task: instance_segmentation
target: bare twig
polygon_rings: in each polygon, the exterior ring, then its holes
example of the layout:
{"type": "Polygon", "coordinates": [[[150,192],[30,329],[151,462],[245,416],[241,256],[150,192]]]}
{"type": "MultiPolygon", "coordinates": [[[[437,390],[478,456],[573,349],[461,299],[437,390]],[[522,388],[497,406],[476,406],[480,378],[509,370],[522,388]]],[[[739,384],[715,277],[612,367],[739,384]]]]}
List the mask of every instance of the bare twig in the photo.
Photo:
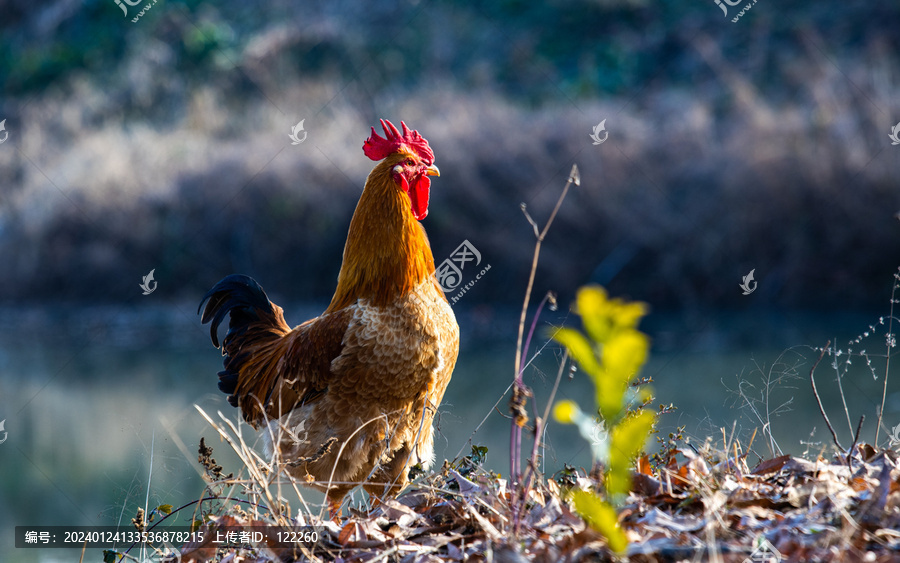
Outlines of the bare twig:
{"type": "Polygon", "coordinates": [[[566,348],[558,370],[557,376],[549,398],[542,416],[536,416],[535,427],[535,437],[529,462],[526,472],[523,479],[524,484],[522,488],[519,505],[515,508],[513,526],[514,533],[517,533],[528,495],[538,469],[537,464],[538,452],[540,445],[543,441],[542,437],[546,429],[546,422],[549,416],[564,371],[567,363],[569,353],[566,348]]]}
{"type": "Polygon", "coordinates": [[[510,441],[510,483],[516,485],[520,479],[521,437],[522,428],[527,422],[527,417],[524,413],[524,405],[527,399],[527,390],[522,379],[522,364],[524,331],[528,308],[532,291],[542,244],[564,200],[571,185],[580,185],[580,177],[577,165],[573,165],[566,183],[551,214],[542,230],[538,231],[538,226],[528,213],[526,207],[522,203],[522,210],[533,229],[537,238],[528,282],[519,321],[515,362],[515,372],[512,396],[510,400],[510,409],[514,417],[511,430],[510,441]]]}
{"type": "Polygon", "coordinates": [[[332,445],[338,441],[338,438],[334,437],[330,437],[326,442],[322,444],[317,452],[313,456],[307,457],[300,457],[294,460],[285,463],[285,465],[293,467],[308,463],[313,463],[319,460],[330,452],[332,445]]]}
{"type": "MultiPolygon", "coordinates": [[[[566,349],[560,363],[560,365],[554,385],[542,416],[540,419],[542,422],[540,429],[536,426],[536,436],[540,438],[546,429],[546,422],[549,418],[551,409],[566,365],[568,361],[569,353],[568,349],[566,349]]],[[[535,442],[532,453],[532,459],[536,458],[537,452],[539,445],[544,440],[538,439],[535,442]]]]}
{"type": "MultiPolygon", "coordinates": [[[[842,385],[842,377],[847,374],[848,369],[846,365],[843,374],[839,368],[836,357],[835,356],[834,366],[838,387],[849,430],[852,434],[853,430],[852,422],[849,413],[849,409],[847,405],[846,398],[842,385]]],[[[848,349],[848,362],[849,360],[849,351],[848,349]]],[[[834,342],[837,342],[836,337],[834,342]]]]}
{"type": "Polygon", "coordinates": [[[777,404],[772,403],[777,389],[792,387],[788,383],[793,379],[801,379],[798,368],[799,362],[790,363],[786,357],[789,352],[794,353],[793,347],[783,350],[768,368],[763,364],[754,361],[755,368],[749,375],[759,372],[762,385],[758,388],[747,378],[743,378],[743,372],[736,377],[737,385],[734,390],[730,389],[744,403],[742,407],[748,409],[761,426],[765,442],[772,456],[782,455],[783,451],[774,436],[773,416],[777,416],[789,411],[794,400],[793,396],[777,404]],[[754,396],[758,390],[758,397],[754,396]]]}
{"type": "Polygon", "coordinates": [[[823,348],[818,358],[810,370],[810,380],[814,395],[816,399],[820,412],[824,419],[832,435],[834,442],[841,451],[845,449],[841,446],[834,429],[825,411],[823,406],[815,384],[814,375],[815,370],[829,348],[831,343],[830,339],[823,348]]]}
{"type": "MultiPolygon", "coordinates": [[[[531,394],[530,390],[523,384],[523,374],[526,366],[522,365],[519,370],[513,386],[513,396],[510,402],[510,408],[516,427],[523,428],[527,424],[528,418],[525,406],[527,399],[531,394]]],[[[543,308],[549,302],[554,309],[556,302],[555,294],[548,292],[541,301],[534,315],[529,332],[522,350],[523,356],[527,356],[531,341],[543,308]]],[[[520,464],[521,456],[521,430],[514,430],[511,434],[511,440],[510,447],[515,460],[515,475],[518,476],[521,472],[520,464]]]]}
{"type": "MultiPolygon", "coordinates": [[[[900,285],[900,274],[894,273],[895,282],[892,287],[888,325],[888,332],[886,336],[886,360],[885,373],[883,385],[883,394],[878,417],[878,423],[876,427],[875,442],[876,447],[878,443],[879,434],[882,422],[888,384],[888,380],[891,350],[894,339],[892,328],[894,317],[894,306],[897,301],[895,300],[896,291],[900,285]]],[[[900,267],[897,271],[900,272],[900,267]]]]}
{"type": "MultiPolygon", "coordinates": [[[[219,496],[202,497],[197,500],[191,501],[177,508],[173,509],[170,513],[162,515],[160,519],[148,527],[146,531],[151,532],[164,521],[170,517],[175,517],[182,510],[188,507],[199,504],[205,501],[220,500],[219,496]]],[[[240,503],[265,509],[268,508],[246,500],[233,498],[229,501],[240,503]]],[[[134,541],[120,556],[120,562],[125,556],[137,560],[127,554],[140,542],[134,541]]],[[[196,519],[192,516],[192,520],[196,519]]]]}
{"type": "Polygon", "coordinates": [[[852,459],[853,451],[858,441],[859,435],[865,419],[865,415],[862,415],[857,426],[853,442],[847,452],[846,460],[847,460],[848,469],[850,469],[850,473],[848,479],[852,481],[852,467],[851,463],[852,459]]]}

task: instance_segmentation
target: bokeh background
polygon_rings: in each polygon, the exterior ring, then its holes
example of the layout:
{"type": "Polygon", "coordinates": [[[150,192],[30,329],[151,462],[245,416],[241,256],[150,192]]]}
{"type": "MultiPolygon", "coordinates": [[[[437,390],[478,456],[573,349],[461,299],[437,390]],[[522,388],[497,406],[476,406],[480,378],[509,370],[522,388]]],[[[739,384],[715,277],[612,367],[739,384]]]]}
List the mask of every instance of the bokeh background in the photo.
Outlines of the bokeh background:
{"type": "MultiPolygon", "coordinates": [[[[240,469],[192,405],[236,418],[214,387],[220,360],[195,312],[200,296],[220,278],[235,271],[256,277],[294,325],[322,311],[334,288],[347,227],[371,164],[360,145],[379,118],[405,121],[430,140],[443,175],[434,181],[427,228],[437,261],[468,239],[491,268],[455,305],[464,345],[439,421],[438,460],[452,459],[475,443],[489,446],[488,466],[508,472],[508,423],[503,395],[511,380],[517,324],[535,239],[520,203],[543,225],[575,163],[582,183],[570,192],[543,248],[533,302],[552,289],[562,307],[541,317],[539,327],[577,321],[566,312],[578,286],[600,282],[614,295],[644,300],[653,310],[642,326],[653,338],[653,356],[643,375],[653,377],[657,401],[678,407],[661,419],[662,436],[681,425],[694,442],[760,431],[755,451],[815,455],[831,444],[806,379],[818,348],[833,339],[844,354],[824,360],[819,373],[823,401],[845,443],[864,413],[863,439],[874,441],[882,395],[886,395],[880,445],[900,421],[900,386],[885,377],[892,290],[900,260],[900,151],[889,136],[900,119],[900,7],[892,2],[760,0],[748,11],[709,0],[558,0],[551,2],[368,1],[156,2],[0,0],[0,152],[0,416],[8,436],[0,448],[0,555],[3,562],[72,560],[67,552],[12,549],[12,526],[30,524],[128,524],[138,506],[186,503],[202,494],[195,448],[205,435],[228,472],[240,469]],[[737,286],[752,269],[759,287],[748,296],[737,286]],[[152,268],[158,288],[146,297],[138,286],[152,268]],[[297,146],[287,136],[301,119],[308,137],[297,146]],[[589,135],[605,119],[606,141],[594,146],[589,135]]],[[[591,463],[588,450],[573,429],[551,424],[544,459],[545,472],[591,463]]],[[[557,367],[558,353],[541,331],[527,377],[542,411],[557,367]]],[[[581,399],[590,392],[577,373],[562,384],[561,397],[581,399]]]]}

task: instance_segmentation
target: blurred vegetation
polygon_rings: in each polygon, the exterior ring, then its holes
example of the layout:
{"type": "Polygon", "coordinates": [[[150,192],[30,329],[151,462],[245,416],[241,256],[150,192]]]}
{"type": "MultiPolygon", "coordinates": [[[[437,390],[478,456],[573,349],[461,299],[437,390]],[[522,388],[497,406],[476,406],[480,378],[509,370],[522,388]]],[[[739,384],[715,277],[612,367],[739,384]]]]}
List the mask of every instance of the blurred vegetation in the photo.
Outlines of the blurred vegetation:
{"type": "Polygon", "coordinates": [[[444,175],[435,185],[427,226],[438,261],[468,237],[493,267],[474,295],[499,304],[520,294],[531,253],[527,226],[517,207],[523,200],[537,216],[550,205],[548,185],[557,185],[574,160],[583,171],[586,184],[550,239],[535,292],[554,287],[566,298],[589,280],[662,307],[746,306],[737,288],[741,275],[755,267],[762,301],[774,306],[809,306],[837,298],[844,307],[881,304],[899,254],[899,158],[886,136],[900,116],[900,4],[761,2],[734,25],[712,1],[577,0],[549,2],[270,2],[263,6],[237,2],[161,1],[136,23],[112,0],[58,0],[42,5],[15,0],[0,1],[0,112],[12,137],[0,152],[0,254],[6,258],[0,277],[0,301],[62,299],[103,302],[134,298],[137,280],[152,268],[168,297],[192,299],[225,274],[238,270],[256,277],[274,295],[324,300],[333,288],[347,225],[370,164],[357,148],[378,118],[404,119],[430,140],[444,175]],[[592,126],[607,117],[611,142],[595,148],[588,137],[592,126]],[[289,146],[287,131],[305,117],[311,143],[289,146]]]}
{"type": "MultiPolygon", "coordinates": [[[[383,86],[412,88],[432,74],[451,74],[461,87],[490,85],[512,98],[538,103],[570,96],[633,96],[637,90],[652,87],[697,86],[697,79],[715,79],[696,57],[689,40],[699,32],[714,32],[725,21],[715,3],[690,0],[564,0],[542,3],[513,0],[471,3],[454,0],[423,2],[353,1],[294,3],[282,0],[255,7],[232,0],[212,4],[198,0],[168,1],[131,26],[142,4],[130,8],[126,18],[113,0],[88,0],[82,3],[60,0],[40,6],[23,0],[4,0],[0,42],[0,84],[6,97],[44,91],[50,82],[65,79],[77,70],[116,75],[135,53],[132,48],[151,38],[165,41],[172,54],[171,68],[196,86],[214,77],[226,78],[221,71],[239,63],[258,39],[274,39],[272,28],[279,29],[280,48],[273,54],[302,75],[352,78],[376,51],[386,50],[378,69],[383,86]]],[[[763,64],[742,67],[741,73],[764,91],[781,96],[790,93],[775,70],[783,61],[801,55],[806,47],[798,40],[798,32],[824,37],[840,53],[853,54],[880,43],[885,48],[895,45],[900,5],[854,1],[837,4],[789,0],[736,26],[723,26],[730,32],[716,45],[726,60],[744,59],[750,50],[766,43],[766,51],[753,53],[763,64]]]]}

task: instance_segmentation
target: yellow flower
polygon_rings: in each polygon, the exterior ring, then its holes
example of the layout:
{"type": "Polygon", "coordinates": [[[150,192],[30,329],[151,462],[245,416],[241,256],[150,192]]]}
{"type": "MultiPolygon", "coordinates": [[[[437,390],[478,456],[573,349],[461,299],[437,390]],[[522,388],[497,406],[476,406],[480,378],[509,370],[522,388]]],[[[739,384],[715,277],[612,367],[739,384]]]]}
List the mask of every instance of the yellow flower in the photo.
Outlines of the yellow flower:
{"type": "Polygon", "coordinates": [[[640,320],[648,312],[646,304],[639,302],[626,302],[618,298],[610,300],[605,290],[599,286],[585,286],[578,291],[576,299],[576,308],[591,339],[599,343],[604,343],[618,331],[624,329],[634,329],[640,320]]]}
{"type": "Polygon", "coordinates": [[[556,403],[553,410],[553,416],[558,422],[566,424],[574,424],[581,413],[581,412],[578,406],[574,401],[568,400],[564,400],[556,403]]]}
{"type": "Polygon", "coordinates": [[[648,309],[645,303],[639,302],[626,303],[618,299],[614,300],[615,306],[612,314],[616,325],[621,328],[635,328],[642,317],[646,315],[648,309]]]}
{"type": "Polygon", "coordinates": [[[578,291],[576,299],[576,308],[589,335],[594,342],[603,343],[608,337],[612,329],[611,304],[607,297],[606,291],[601,286],[585,286],[578,291]]]}
{"type": "Polygon", "coordinates": [[[629,381],[646,361],[649,349],[649,340],[647,336],[635,329],[626,329],[611,338],[603,347],[602,359],[604,367],[625,382],[629,381]]]}

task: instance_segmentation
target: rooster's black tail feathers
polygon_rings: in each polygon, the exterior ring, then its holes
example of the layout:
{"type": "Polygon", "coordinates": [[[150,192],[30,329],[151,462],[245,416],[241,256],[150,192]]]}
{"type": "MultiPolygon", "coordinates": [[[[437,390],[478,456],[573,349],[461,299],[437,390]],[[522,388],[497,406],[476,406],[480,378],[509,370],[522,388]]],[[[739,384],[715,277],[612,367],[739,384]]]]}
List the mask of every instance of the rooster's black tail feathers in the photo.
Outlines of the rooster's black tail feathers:
{"type": "Polygon", "coordinates": [[[210,323],[210,336],[214,345],[219,348],[218,328],[226,316],[230,315],[229,329],[221,345],[223,353],[225,369],[219,373],[219,389],[229,395],[228,400],[234,406],[238,406],[238,396],[236,396],[241,368],[248,359],[250,351],[267,342],[283,337],[290,329],[284,319],[282,309],[270,301],[264,290],[255,280],[245,275],[233,274],[224,278],[205,294],[198,309],[198,313],[202,310],[201,320],[203,324],[210,323]]]}

